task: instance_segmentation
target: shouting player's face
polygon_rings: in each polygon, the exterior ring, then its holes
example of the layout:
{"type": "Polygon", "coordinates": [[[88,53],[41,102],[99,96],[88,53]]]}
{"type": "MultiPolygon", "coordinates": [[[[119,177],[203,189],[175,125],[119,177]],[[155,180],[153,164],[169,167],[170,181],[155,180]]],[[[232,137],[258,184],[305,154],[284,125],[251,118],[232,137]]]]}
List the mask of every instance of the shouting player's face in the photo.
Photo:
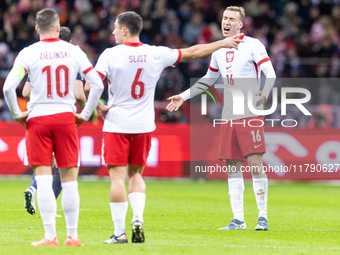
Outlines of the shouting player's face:
{"type": "Polygon", "coordinates": [[[123,30],[118,23],[118,20],[116,20],[114,24],[114,29],[112,34],[116,37],[115,38],[116,44],[120,44],[124,43],[123,40],[123,30]]]}
{"type": "Polygon", "coordinates": [[[222,22],[221,23],[221,27],[222,33],[224,37],[228,37],[233,36],[239,33],[240,33],[240,29],[243,27],[243,23],[241,20],[240,13],[236,11],[225,10],[223,14],[222,22]]]}

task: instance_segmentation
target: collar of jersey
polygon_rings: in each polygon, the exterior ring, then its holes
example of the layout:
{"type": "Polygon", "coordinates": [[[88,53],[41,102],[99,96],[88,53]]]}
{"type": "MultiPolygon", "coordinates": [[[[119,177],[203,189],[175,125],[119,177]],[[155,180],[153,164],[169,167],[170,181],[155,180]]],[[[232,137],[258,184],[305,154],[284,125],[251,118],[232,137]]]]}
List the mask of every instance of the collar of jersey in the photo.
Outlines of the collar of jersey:
{"type": "Polygon", "coordinates": [[[137,47],[143,45],[143,43],[141,42],[125,42],[124,45],[135,47],[137,47]]]}
{"type": "Polygon", "coordinates": [[[47,39],[43,39],[39,41],[48,42],[54,42],[62,40],[59,38],[45,38],[47,39]]]}
{"type": "MultiPolygon", "coordinates": [[[[238,38],[241,40],[245,37],[244,33],[243,35],[238,38]]],[[[236,43],[239,44],[241,42],[236,43]]]]}

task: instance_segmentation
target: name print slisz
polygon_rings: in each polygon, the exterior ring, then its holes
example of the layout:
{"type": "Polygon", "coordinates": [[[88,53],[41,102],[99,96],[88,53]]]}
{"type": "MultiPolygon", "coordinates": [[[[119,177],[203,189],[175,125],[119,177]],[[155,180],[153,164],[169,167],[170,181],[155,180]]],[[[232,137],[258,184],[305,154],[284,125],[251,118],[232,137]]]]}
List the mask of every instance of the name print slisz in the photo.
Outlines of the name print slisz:
{"type": "Polygon", "coordinates": [[[132,63],[136,63],[147,62],[147,55],[130,55],[129,58],[129,62],[132,63]]]}

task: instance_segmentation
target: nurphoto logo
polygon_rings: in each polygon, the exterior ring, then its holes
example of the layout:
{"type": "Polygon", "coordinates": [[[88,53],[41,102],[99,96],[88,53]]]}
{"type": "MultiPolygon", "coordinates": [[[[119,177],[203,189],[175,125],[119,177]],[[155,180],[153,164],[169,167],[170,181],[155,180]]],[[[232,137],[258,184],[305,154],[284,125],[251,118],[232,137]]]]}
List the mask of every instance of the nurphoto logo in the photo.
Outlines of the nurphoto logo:
{"type": "MultiPolygon", "coordinates": [[[[270,108],[265,110],[254,107],[255,102],[253,102],[253,91],[249,88],[245,93],[239,88],[230,86],[226,86],[223,84],[216,84],[215,88],[222,88],[232,95],[232,111],[233,115],[243,116],[247,110],[255,115],[262,116],[266,116],[272,114],[277,110],[279,97],[278,96],[278,88],[274,87],[272,90],[272,104],[270,108]],[[244,110],[246,106],[248,109],[244,110]]],[[[312,115],[303,104],[307,103],[311,100],[311,95],[310,91],[304,88],[292,87],[285,87],[280,89],[281,101],[280,108],[282,117],[287,115],[287,105],[295,105],[300,112],[306,116],[310,116],[312,115]],[[288,98],[288,95],[293,93],[300,96],[298,98],[288,98]]],[[[233,120],[220,118],[222,119],[213,119],[213,126],[226,124],[235,125],[246,125],[252,127],[259,127],[264,125],[265,123],[272,126],[279,123],[284,127],[294,127],[298,125],[298,121],[294,119],[265,119],[264,121],[260,120],[249,120],[246,124],[246,121],[241,119],[233,120]]],[[[215,94],[222,107],[222,101],[219,95],[215,89],[205,83],[199,82],[198,83],[205,86],[205,88],[198,88],[207,93],[207,94],[201,94],[201,115],[207,115],[207,95],[208,94],[213,100],[215,105],[217,105],[215,97],[212,95],[215,94]],[[212,90],[213,94],[208,91],[206,87],[212,90]]]]}

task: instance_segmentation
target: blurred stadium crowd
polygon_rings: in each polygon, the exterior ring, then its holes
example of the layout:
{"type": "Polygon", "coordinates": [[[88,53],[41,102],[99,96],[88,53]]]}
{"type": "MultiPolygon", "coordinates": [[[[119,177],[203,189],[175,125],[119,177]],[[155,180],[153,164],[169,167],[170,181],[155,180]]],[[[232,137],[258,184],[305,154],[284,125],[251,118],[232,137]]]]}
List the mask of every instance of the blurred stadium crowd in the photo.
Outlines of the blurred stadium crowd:
{"type": "MultiPolygon", "coordinates": [[[[104,49],[116,45],[112,34],[114,18],[121,12],[128,10],[133,10],[139,13],[144,19],[144,26],[141,36],[141,41],[154,45],[163,45],[173,48],[182,48],[198,43],[206,43],[221,38],[220,25],[222,14],[227,5],[242,5],[246,11],[243,32],[247,35],[258,38],[266,47],[279,78],[328,78],[309,84],[308,88],[312,94],[312,109],[319,109],[315,105],[324,104],[332,105],[333,111],[337,109],[340,104],[340,88],[336,78],[340,76],[340,44],[339,40],[340,28],[340,0],[300,0],[295,1],[281,0],[269,1],[261,0],[239,1],[209,0],[45,0],[0,0],[0,119],[12,119],[3,101],[2,88],[8,73],[18,52],[23,48],[37,41],[38,37],[34,29],[35,15],[38,10],[47,7],[56,9],[60,16],[61,25],[68,26],[73,33],[73,43],[80,46],[87,54],[90,60],[95,64],[98,57],[104,49]]],[[[209,57],[187,63],[180,63],[177,69],[168,68],[163,73],[156,90],[156,100],[162,101],[171,95],[179,93],[190,86],[190,78],[203,76],[209,64],[209,57]]],[[[186,122],[187,118],[181,113],[171,116],[161,112],[159,116],[160,121],[186,122]]],[[[335,116],[333,125],[340,126],[340,119],[335,116]]]]}

